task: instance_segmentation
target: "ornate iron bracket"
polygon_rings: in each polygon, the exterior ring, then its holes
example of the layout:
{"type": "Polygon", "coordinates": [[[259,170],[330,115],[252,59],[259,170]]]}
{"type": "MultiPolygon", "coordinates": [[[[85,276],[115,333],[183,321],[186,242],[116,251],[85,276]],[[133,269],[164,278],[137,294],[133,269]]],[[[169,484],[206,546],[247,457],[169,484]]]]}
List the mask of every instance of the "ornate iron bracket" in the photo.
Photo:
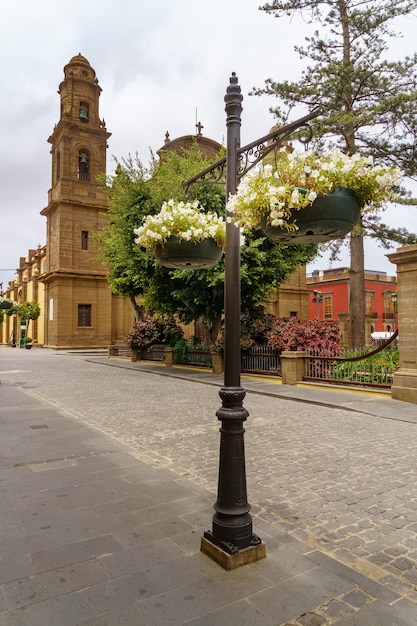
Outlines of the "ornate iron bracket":
{"type": "MultiPolygon", "coordinates": [[[[309,122],[322,114],[322,108],[316,108],[309,114],[260,138],[253,142],[237,150],[238,165],[237,178],[239,183],[244,175],[269,154],[277,149],[294,136],[294,132],[298,131],[298,140],[304,143],[308,143],[312,136],[312,129],[309,122]]],[[[225,184],[226,178],[226,157],[224,157],[182,183],[183,187],[188,191],[191,185],[196,184],[225,184]]]]}

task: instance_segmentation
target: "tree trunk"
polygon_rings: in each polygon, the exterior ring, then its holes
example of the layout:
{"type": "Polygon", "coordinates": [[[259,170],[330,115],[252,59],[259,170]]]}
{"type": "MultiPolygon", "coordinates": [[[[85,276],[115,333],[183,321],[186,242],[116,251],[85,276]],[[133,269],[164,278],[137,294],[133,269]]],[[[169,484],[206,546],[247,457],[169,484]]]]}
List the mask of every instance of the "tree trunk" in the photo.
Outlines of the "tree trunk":
{"type": "Polygon", "coordinates": [[[135,298],[133,294],[129,294],[128,297],[133,309],[134,313],[135,322],[137,322],[143,319],[143,309],[137,303],[135,298]]]}
{"type": "Polygon", "coordinates": [[[204,339],[203,337],[204,345],[209,348],[214,344],[217,339],[220,332],[221,326],[221,319],[220,317],[209,326],[203,321],[201,321],[201,327],[203,331],[204,339]]]}
{"type": "MultiPolygon", "coordinates": [[[[359,219],[357,232],[352,233],[350,239],[350,269],[349,292],[349,331],[348,335],[349,349],[354,350],[361,348],[365,345],[365,311],[364,256],[364,240],[361,217],[359,219]]],[[[343,35],[343,61],[345,68],[345,74],[342,87],[342,91],[345,111],[350,114],[353,109],[353,89],[351,75],[352,68],[351,53],[351,40],[348,7],[346,0],[338,0],[338,5],[343,35]]],[[[346,152],[350,156],[354,154],[356,150],[355,125],[351,122],[346,122],[342,128],[342,133],[345,140],[346,152]]]]}
{"type": "Polygon", "coordinates": [[[349,350],[356,350],[365,346],[365,300],[364,277],[364,244],[362,231],[351,235],[350,240],[350,267],[349,290],[349,331],[348,336],[349,350]]]}

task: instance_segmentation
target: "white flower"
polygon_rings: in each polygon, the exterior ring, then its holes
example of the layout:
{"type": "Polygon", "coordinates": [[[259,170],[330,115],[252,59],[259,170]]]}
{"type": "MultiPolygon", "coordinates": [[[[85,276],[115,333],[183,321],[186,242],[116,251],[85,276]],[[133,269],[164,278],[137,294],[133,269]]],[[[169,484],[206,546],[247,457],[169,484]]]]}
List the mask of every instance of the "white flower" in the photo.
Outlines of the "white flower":
{"type": "Polygon", "coordinates": [[[229,217],[244,228],[258,228],[264,219],[270,224],[282,221],[281,226],[291,231],[295,229],[293,211],[302,209],[315,201],[318,195],[326,195],[338,187],[346,187],[354,192],[362,209],[367,211],[382,208],[395,197],[392,186],[401,182],[401,173],[398,168],[387,166],[374,166],[372,157],[357,153],[349,157],[337,149],[333,149],[326,154],[320,156],[310,151],[294,151],[289,154],[285,151],[279,151],[275,156],[274,166],[268,163],[251,172],[241,180],[235,195],[230,197],[226,206],[229,217]],[[275,213],[276,209],[281,212],[279,216],[275,213]]]}
{"type": "Polygon", "coordinates": [[[219,246],[223,247],[225,243],[225,219],[212,212],[205,212],[203,207],[196,201],[188,203],[171,199],[162,205],[161,211],[156,215],[149,215],[145,218],[141,227],[134,229],[136,243],[144,248],[151,249],[158,245],[163,244],[173,235],[187,241],[199,242],[211,236],[219,246]]]}

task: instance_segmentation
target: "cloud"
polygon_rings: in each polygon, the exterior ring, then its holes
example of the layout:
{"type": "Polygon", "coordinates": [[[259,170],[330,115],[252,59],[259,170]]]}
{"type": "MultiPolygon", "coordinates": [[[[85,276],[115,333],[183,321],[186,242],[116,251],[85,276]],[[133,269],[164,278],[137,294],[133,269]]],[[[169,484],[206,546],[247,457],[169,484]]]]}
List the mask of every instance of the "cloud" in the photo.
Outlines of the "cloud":
{"type": "MultiPolygon", "coordinates": [[[[45,218],[38,213],[46,206],[51,179],[51,160],[47,140],[59,118],[60,101],[57,91],[63,76],[63,67],[79,52],[89,60],[103,90],[100,99],[100,116],[104,118],[109,132],[108,169],[113,167],[111,155],[121,157],[138,152],[144,163],[148,162],[150,146],[155,151],[162,146],[167,129],[171,138],[195,133],[195,121],[202,121],[205,135],[222,143],[226,137],[224,95],[232,71],[237,72],[244,96],[242,119],[242,146],[267,133],[275,122],[268,109],[276,103],[272,97],[248,97],[248,93],[253,86],[262,86],[268,76],[278,80],[294,80],[300,75],[302,65],[293,47],[301,42],[307,25],[299,21],[278,20],[258,10],[259,2],[255,0],[161,0],[154,2],[147,0],[91,0],[79,6],[62,0],[14,0],[3,5],[0,26],[3,53],[0,58],[0,126],[2,167],[0,171],[0,222],[3,243],[0,247],[0,269],[16,267],[29,248],[45,243],[45,218]]],[[[415,42],[412,35],[397,42],[399,52],[415,42]]],[[[400,26],[411,33],[415,23],[408,21],[400,26]]],[[[0,281],[7,282],[11,273],[0,273],[0,281]]]]}

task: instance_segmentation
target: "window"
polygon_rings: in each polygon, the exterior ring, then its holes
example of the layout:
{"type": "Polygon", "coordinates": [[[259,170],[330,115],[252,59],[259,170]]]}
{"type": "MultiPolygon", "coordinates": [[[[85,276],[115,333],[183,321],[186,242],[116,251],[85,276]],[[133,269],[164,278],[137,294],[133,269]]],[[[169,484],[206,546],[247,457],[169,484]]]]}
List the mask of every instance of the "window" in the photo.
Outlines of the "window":
{"type": "Polygon", "coordinates": [[[81,327],[91,327],[91,315],[92,305],[90,304],[79,304],[78,307],[78,326],[81,327]]]}
{"type": "Polygon", "coordinates": [[[384,291],[384,317],[387,319],[394,319],[394,304],[392,300],[391,293],[390,291],[386,291],[385,293],[384,291]]]}
{"type": "Polygon", "coordinates": [[[324,294],[323,297],[324,317],[324,319],[333,319],[332,302],[332,294],[324,294]]]}
{"type": "Polygon", "coordinates": [[[81,249],[84,250],[88,250],[88,231],[83,231],[85,230],[81,231],[81,249]]]}
{"type": "Polygon", "coordinates": [[[61,162],[60,155],[60,151],[57,151],[56,160],[56,178],[57,180],[60,179],[60,160],[61,162]]]}
{"type": "Polygon", "coordinates": [[[371,316],[374,312],[374,293],[369,291],[367,291],[365,295],[365,313],[367,314],[371,314],[371,316]]]}

